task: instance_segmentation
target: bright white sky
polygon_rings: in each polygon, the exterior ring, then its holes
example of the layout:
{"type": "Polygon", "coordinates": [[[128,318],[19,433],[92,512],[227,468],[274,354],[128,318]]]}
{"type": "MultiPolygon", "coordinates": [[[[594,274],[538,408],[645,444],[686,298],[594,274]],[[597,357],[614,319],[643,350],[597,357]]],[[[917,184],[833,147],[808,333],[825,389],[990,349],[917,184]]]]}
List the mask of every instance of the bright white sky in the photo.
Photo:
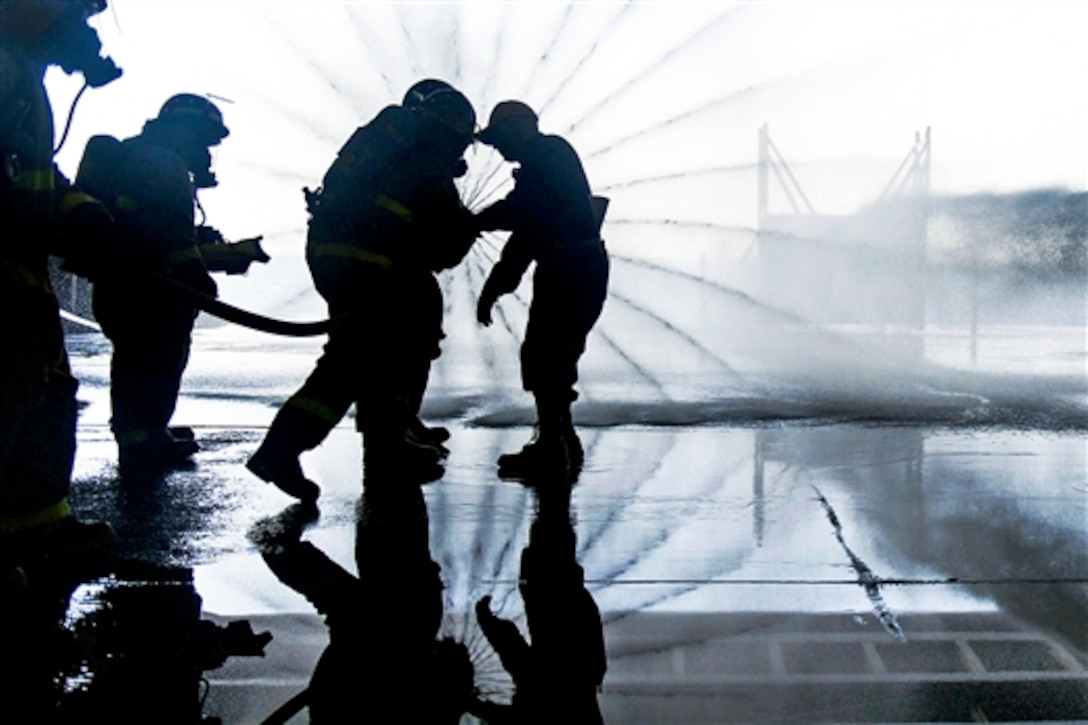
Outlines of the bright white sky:
{"type": "MultiPolygon", "coordinates": [[[[877,196],[909,150],[916,132],[932,127],[934,192],[1013,191],[1052,185],[1084,190],[1088,176],[1088,87],[1083,79],[1088,3],[1023,0],[1012,2],[632,2],[504,2],[406,3],[323,0],[115,0],[96,21],[108,52],[124,70],[124,77],[107,87],[86,92],[78,107],[70,139],[57,160],[72,176],[84,143],[90,134],[133,135],[174,92],[192,92],[219,96],[231,134],[218,151],[216,170],[222,185],[201,197],[212,221],[232,238],[301,229],[305,222],[300,186],[315,186],[349,132],[423,76],[453,81],[474,103],[481,118],[502,98],[519,96],[541,110],[543,130],[563,133],[580,149],[595,187],[630,187],[640,213],[750,225],[755,211],[756,134],[763,122],[819,211],[845,211],[877,196]],[[651,177],[686,175],[690,180],[647,182],[651,177]]],[[[57,73],[48,77],[60,127],[80,81],[57,73]]],[[[475,172],[492,159],[480,150],[468,159],[475,172]]]]}

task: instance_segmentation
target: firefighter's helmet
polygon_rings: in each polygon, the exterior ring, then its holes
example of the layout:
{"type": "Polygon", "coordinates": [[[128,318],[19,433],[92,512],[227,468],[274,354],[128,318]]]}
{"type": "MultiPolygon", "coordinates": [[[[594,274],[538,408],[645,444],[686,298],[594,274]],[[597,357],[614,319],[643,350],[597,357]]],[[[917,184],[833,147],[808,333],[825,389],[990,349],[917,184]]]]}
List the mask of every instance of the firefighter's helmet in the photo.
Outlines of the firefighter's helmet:
{"type": "Polygon", "coordinates": [[[428,93],[422,94],[410,109],[415,111],[436,122],[442,127],[453,132],[459,141],[466,145],[472,142],[476,126],[476,116],[472,105],[464,95],[446,84],[442,87],[437,85],[444,82],[436,81],[436,87],[428,93]]]}
{"type": "Polygon", "coordinates": [[[450,84],[440,79],[427,78],[416,82],[407,90],[402,101],[402,106],[409,109],[417,109],[421,107],[429,95],[441,91],[450,91],[454,90],[450,84]]]}
{"type": "Polygon", "coordinates": [[[224,125],[221,111],[216,105],[206,98],[195,94],[183,93],[172,97],[165,102],[158,115],[158,120],[170,123],[182,123],[192,125],[200,131],[207,140],[209,146],[217,144],[229,135],[229,129],[224,125]]]}
{"type": "Polygon", "coordinates": [[[538,128],[538,118],[535,112],[525,103],[515,100],[506,100],[497,104],[491,113],[487,127],[477,134],[477,138],[484,143],[493,144],[495,140],[515,129],[522,132],[536,132],[538,128]]]}

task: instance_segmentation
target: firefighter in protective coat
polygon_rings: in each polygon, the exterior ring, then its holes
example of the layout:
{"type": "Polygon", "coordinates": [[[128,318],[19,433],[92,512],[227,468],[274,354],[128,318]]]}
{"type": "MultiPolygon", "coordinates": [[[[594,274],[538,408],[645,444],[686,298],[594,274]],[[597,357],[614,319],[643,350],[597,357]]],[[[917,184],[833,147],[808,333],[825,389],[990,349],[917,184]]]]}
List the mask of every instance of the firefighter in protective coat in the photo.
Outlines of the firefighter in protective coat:
{"type": "Polygon", "coordinates": [[[64,344],[58,302],[48,276],[48,255],[62,256],[85,269],[94,250],[74,243],[78,240],[109,238],[113,223],[102,204],[70,186],[54,165],[54,119],[43,81],[47,67],[54,64],[69,73],[82,72],[88,87],[104,86],[122,74],[110,58],[101,55],[98,35],[85,21],[105,8],[106,2],[39,2],[8,0],[0,2],[0,154],[4,163],[0,176],[0,304],[7,314],[4,344],[0,346],[0,566],[27,566],[29,560],[54,547],[109,539],[109,527],[80,523],[72,516],[67,499],[76,444],[76,382],[70,371],[64,344]]]}
{"type": "Polygon", "coordinates": [[[109,525],[81,522],[73,515],[68,501],[76,444],[76,386],[65,350],[58,303],[48,275],[48,256],[58,255],[87,271],[96,250],[77,241],[109,238],[113,223],[102,204],[70,187],[54,165],[54,127],[52,111],[43,80],[49,65],[83,74],[87,86],[100,87],[121,75],[110,58],[101,56],[98,35],[85,21],[105,8],[105,3],[0,1],[0,259],[0,305],[6,314],[4,340],[0,348],[0,635],[6,660],[4,710],[5,722],[47,722],[56,719],[59,697],[56,638],[70,595],[78,583],[109,572],[113,536],[109,525]]]}
{"type": "Polygon", "coordinates": [[[539,132],[537,114],[521,101],[509,100],[495,105],[486,128],[477,135],[479,140],[496,148],[506,160],[520,164],[514,172],[515,186],[506,197],[476,214],[478,229],[512,231],[478,298],[477,317],[482,325],[490,325],[493,306],[500,296],[514,291],[531,263],[536,262],[528,321],[520,353],[523,388],[534,396],[538,422],[535,437],[519,451],[499,457],[499,475],[520,479],[542,467],[578,471],[585,456],[572,422],[571,405],[576,398],[577,364],[585,348],[586,338],[601,313],[607,292],[609,260],[599,232],[603,216],[591,191],[578,155],[564,138],[539,132]]]}
{"type": "Polygon", "coordinates": [[[277,413],[262,444],[246,464],[254,474],[300,500],[314,500],[321,490],[304,475],[299,460],[300,453],[318,446],[354,403],[357,429],[364,435],[364,465],[371,474],[394,471],[419,483],[440,477],[445,453],[440,433],[421,427],[417,416],[430,362],[438,356],[442,330],[442,295],[434,273],[458,264],[476,238],[471,215],[462,204],[454,180],[466,171],[462,155],[472,141],[476,115],[466,97],[443,82],[429,80],[414,85],[401,105],[390,105],[350,137],[325,175],[320,192],[307,192],[310,215],[306,254],[313,280],[335,321],[322,354],[310,376],[277,413]]]}
{"type": "MultiPolygon", "coordinates": [[[[176,405],[183,373],[189,358],[191,335],[197,311],[189,299],[144,272],[149,270],[171,278],[198,292],[215,297],[216,287],[200,255],[195,217],[196,189],[214,186],[209,149],[229,134],[218,108],[204,97],[180,93],[166,101],[156,118],[148,120],[140,134],[117,144],[109,164],[112,187],[107,190],[88,180],[88,190],[108,203],[117,222],[117,247],[128,264],[94,280],[93,312],[113,346],[111,365],[111,427],[117,442],[119,467],[122,477],[154,473],[187,460],[198,449],[190,430],[168,427],[176,405]]],[[[76,182],[94,177],[85,167],[92,167],[89,147],[76,182]]]]}

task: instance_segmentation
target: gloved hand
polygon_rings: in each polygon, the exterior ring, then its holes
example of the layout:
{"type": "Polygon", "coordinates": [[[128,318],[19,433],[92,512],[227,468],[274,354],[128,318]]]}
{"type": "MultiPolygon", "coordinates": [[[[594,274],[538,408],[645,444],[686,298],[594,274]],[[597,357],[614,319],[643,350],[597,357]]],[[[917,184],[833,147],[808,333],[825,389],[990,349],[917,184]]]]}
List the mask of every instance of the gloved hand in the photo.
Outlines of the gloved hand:
{"type": "Polygon", "coordinates": [[[488,294],[481,293],[477,303],[476,314],[477,319],[480,324],[486,327],[491,325],[493,321],[492,316],[492,309],[496,301],[494,297],[488,294]]]}
{"type": "Polygon", "coordinates": [[[489,623],[497,618],[491,611],[490,606],[492,599],[491,595],[485,595],[478,600],[475,605],[475,613],[479,622],[487,621],[489,623]]]}
{"type": "Polygon", "coordinates": [[[523,680],[530,673],[530,646],[514,623],[496,616],[490,609],[492,598],[488,594],[476,601],[475,610],[478,624],[486,639],[498,655],[503,666],[516,682],[523,680]]]}
{"type": "Polygon", "coordinates": [[[223,243],[226,240],[217,228],[207,225],[200,225],[195,228],[198,245],[223,243]]]}
{"type": "Polygon", "coordinates": [[[490,326],[492,322],[492,309],[496,302],[499,295],[496,290],[495,286],[492,282],[492,278],[489,277],[485,283],[478,299],[476,312],[476,316],[479,323],[484,326],[490,326]]]}

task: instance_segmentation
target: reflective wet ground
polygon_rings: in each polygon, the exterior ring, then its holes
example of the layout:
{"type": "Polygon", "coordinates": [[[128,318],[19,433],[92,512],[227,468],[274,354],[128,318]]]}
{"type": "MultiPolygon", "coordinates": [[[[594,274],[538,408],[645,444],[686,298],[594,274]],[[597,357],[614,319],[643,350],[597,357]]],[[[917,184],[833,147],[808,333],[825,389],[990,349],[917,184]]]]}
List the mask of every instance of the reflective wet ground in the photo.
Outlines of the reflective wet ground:
{"type": "MultiPolygon", "coordinates": [[[[423,545],[441,569],[443,618],[440,633],[468,645],[480,696],[506,703],[514,687],[476,621],[475,603],[489,595],[491,610],[530,633],[519,578],[528,579],[522,552],[528,547],[563,558],[598,610],[608,666],[596,699],[606,722],[892,722],[1088,720],[1088,437],[1083,426],[950,425],[805,417],[685,423],[582,425],[587,464],[567,501],[546,481],[538,488],[497,478],[493,461],[529,437],[524,410],[501,415],[450,410],[453,375],[440,379],[427,414],[453,431],[445,476],[423,487],[423,545]]],[[[175,423],[193,425],[202,446],[193,467],[138,486],[118,483],[103,378],[107,358],[90,335],[73,356],[84,385],[74,501],[81,513],[113,523],[126,559],[190,570],[202,617],[224,627],[239,619],[272,636],[260,656],[233,655],[202,673],[206,683],[186,690],[205,715],[230,723],[261,723],[306,688],[330,631],[312,604],[273,572],[258,548],[260,527],[290,527],[292,500],[243,468],[279,402],[313,361],[308,351],[198,348],[175,423]]],[[[374,534],[378,508],[360,497],[385,488],[363,480],[360,439],[347,419],[320,448],[302,457],[306,472],[323,486],[317,512],[294,531],[359,581],[369,597],[405,608],[419,599],[400,559],[413,544],[374,534]]],[[[551,668],[565,677],[593,656],[594,639],[581,610],[562,611],[571,626],[551,629],[551,668]]],[[[75,620],[94,611],[124,576],[81,588],[72,601],[75,620]]],[[[404,671],[405,692],[426,687],[419,672],[404,671]]],[[[287,705],[291,723],[307,722],[307,709],[287,705]]],[[[394,662],[392,653],[359,655],[394,662]]],[[[151,581],[137,571],[128,580],[151,581]]]]}

